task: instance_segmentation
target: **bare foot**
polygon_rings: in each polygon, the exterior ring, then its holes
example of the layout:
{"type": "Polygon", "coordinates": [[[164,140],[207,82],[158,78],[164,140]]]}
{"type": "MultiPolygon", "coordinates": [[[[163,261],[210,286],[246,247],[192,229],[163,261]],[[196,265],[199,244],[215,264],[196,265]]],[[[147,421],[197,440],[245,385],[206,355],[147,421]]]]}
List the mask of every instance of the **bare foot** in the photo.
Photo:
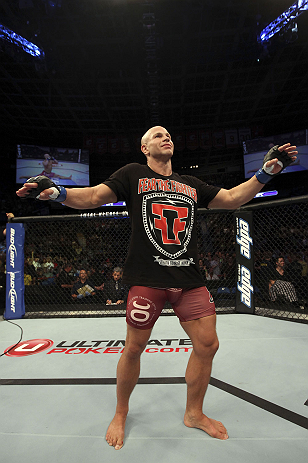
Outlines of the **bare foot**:
{"type": "Polygon", "coordinates": [[[212,437],[223,440],[225,440],[229,437],[226,429],[222,423],[213,419],[207,417],[206,415],[202,414],[200,418],[195,418],[188,415],[188,413],[185,413],[184,420],[184,424],[188,427],[192,427],[200,429],[204,431],[212,437]]]}
{"type": "Polygon", "coordinates": [[[106,435],[106,440],[109,445],[114,447],[116,451],[117,450],[121,449],[123,447],[124,443],[125,426],[126,418],[127,415],[116,413],[108,428],[106,435]]]}

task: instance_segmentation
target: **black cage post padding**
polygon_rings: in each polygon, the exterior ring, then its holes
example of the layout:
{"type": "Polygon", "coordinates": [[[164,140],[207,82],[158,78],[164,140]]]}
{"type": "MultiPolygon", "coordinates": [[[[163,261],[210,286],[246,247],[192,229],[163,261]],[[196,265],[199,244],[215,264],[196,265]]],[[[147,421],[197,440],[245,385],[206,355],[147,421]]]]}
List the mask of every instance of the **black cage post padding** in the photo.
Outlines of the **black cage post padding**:
{"type": "Polygon", "coordinates": [[[254,250],[253,213],[250,211],[235,211],[234,216],[235,242],[236,262],[236,312],[253,314],[255,310],[254,272],[255,263],[254,258],[254,250]]]}

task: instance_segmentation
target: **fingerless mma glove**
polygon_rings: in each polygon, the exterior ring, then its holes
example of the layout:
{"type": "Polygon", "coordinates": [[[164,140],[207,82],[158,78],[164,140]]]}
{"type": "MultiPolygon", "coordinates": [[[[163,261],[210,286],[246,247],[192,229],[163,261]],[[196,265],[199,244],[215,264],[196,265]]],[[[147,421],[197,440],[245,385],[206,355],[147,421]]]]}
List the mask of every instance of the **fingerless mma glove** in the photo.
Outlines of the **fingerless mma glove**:
{"type": "Polygon", "coordinates": [[[291,158],[286,151],[279,152],[277,145],[270,149],[264,158],[263,165],[258,171],[255,175],[259,182],[264,184],[268,182],[275,176],[281,173],[283,170],[285,168],[293,162],[291,158]],[[271,173],[275,166],[266,167],[266,163],[271,160],[278,158],[278,164],[283,168],[279,172],[275,174],[271,173]]]}
{"type": "Polygon", "coordinates": [[[38,199],[41,192],[46,189],[52,189],[53,191],[49,198],[52,200],[59,202],[64,202],[67,196],[67,192],[65,188],[57,185],[46,176],[39,175],[39,176],[29,178],[25,183],[36,183],[39,185],[35,188],[31,189],[31,191],[27,194],[26,198],[34,198],[38,199]]]}

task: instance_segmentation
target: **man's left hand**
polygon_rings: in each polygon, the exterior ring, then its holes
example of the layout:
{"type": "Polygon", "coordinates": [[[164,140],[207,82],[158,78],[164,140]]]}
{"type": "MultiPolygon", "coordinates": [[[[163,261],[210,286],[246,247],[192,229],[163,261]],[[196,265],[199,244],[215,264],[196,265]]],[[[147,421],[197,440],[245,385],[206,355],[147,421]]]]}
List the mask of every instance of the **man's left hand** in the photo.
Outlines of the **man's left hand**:
{"type": "MultiPolygon", "coordinates": [[[[283,145],[278,147],[278,150],[281,152],[285,151],[291,159],[293,163],[297,158],[296,154],[298,154],[298,151],[296,150],[296,146],[292,145],[289,143],[283,145]]],[[[271,172],[272,176],[278,173],[282,170],[283,167],[279,161],[278,163],[278,158],[275,158],[271,160],[266,162],[265,166],[262,168],[266,167],[266,169],[270,169],[272,166],[271,172]]]]}

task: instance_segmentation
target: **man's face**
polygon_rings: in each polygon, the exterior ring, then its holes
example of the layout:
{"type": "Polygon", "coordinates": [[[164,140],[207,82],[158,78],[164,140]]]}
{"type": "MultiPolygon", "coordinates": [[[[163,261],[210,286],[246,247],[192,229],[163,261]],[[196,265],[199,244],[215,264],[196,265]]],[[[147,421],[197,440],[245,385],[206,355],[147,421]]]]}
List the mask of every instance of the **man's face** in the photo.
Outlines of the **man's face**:
{"type": "Polygon", "coordinates": [[[174,147],[173,143],[171,139],[171,136],[165,128],[158,126],[154,127],[148,131],[147,136],[145,142],[142,146],[142,150],[144,154],[149,155],[155,157],[159,156],[159,157],[163,156],[170,157],[173,155],[174,147]]]}
{"type": "Polygon", "coordinates": [[[85,270],[81,270],[79,274],[80,278],[82,281],[86,280],[87,276],[87,272],[85,270]]]}
{"type": "Polygon", "coordinates": [[[283,268],[285,263],[283,258],[279,258],[277,261],[277,266],[283,268]]]}
{"type": "Polygon", "coordinates": [[[118,281],[121,277],[121,272],[113,272],[113,275],[114,281],[118,281]]]}

